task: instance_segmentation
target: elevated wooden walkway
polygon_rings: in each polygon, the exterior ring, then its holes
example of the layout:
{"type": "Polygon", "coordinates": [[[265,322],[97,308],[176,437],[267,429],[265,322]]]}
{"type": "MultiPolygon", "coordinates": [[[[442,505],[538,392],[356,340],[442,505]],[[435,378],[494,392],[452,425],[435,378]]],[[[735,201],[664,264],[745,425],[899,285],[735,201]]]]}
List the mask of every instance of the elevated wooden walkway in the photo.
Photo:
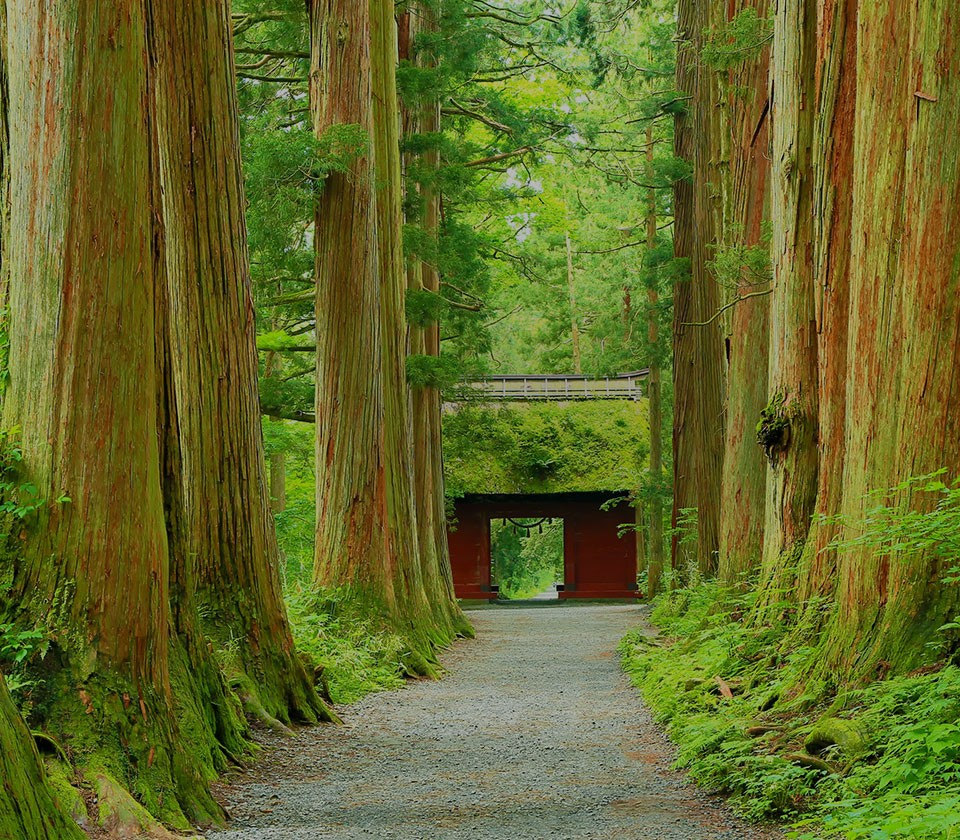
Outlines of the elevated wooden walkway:
{"type": "Polygon", "coordinates": [[[650,370],[646,369],[602,378],[573,375],[502,375],[462,382],[460,391],[467,399],[490,403],[504,402],[549,401],[559,402],[587,400],[640,400],[644,395],[642,384],[650,370]]]}

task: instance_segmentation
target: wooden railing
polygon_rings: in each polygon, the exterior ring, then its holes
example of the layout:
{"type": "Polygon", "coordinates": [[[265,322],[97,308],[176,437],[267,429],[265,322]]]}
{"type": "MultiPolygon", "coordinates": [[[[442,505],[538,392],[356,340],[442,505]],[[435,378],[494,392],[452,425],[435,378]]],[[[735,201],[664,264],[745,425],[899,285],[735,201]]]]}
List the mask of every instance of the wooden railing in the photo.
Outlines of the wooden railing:
{"type": "MultiPolygon", "coordinates": [[[[645,369],[603,378],[572,375],[507,375],[493,376],[461,383],[460,396],[466,400],[486,402],[538,401],[621,400],[640,400],[644,395],[643,382],[649,371],[645,369]]],[[[455,403],[458,397],[451,394],[446,398],[455,403]]]]}

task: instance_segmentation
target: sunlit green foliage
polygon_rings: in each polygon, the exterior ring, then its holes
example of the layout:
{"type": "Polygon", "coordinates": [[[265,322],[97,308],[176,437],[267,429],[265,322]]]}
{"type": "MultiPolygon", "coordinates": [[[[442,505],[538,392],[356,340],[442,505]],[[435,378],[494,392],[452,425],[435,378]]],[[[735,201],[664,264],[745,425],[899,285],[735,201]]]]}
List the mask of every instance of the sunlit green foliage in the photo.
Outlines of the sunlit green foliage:
{"type": "Polygon", "coordinates": [[[709,34],[701,54],[704,62],[715,70],[727,70],[756,57],[762,49],[773,40],[773,22],[771,18],[761,17],[754,8],[745,7],[723,26],[714,28],[709,34]]]}
{"type": "Polygon", "coordinates": [[[444,457],[448,495],[459,496],[468,493],[552,492],[630,490],[636,485],[648,451],[648,441],[645,402],[589,402],[564,405],[534,404],[495,408],[468,405],[444,415],[444,457]]]}
{"type": "Polygon", "coordinates": [[[494,519],[491,523],[491,554],[494,581],[499,587],[499,597],[506,599],[521,599],[530,598],[544,591],[552,584],[563,582],[563,520],[549,520],[545,522],[538,520],[520,519],[511,521],[494,519]]]}

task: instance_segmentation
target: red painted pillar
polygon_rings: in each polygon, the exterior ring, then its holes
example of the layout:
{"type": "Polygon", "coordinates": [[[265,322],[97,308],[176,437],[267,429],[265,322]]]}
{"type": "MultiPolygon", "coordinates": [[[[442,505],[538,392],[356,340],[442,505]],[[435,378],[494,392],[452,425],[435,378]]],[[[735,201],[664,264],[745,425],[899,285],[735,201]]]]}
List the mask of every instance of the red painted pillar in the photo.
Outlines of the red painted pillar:
{"type": "Polygon", "coordinates": [[[490,599],[496,596],[491,590],[490,568],[490,543],[489,516],[481,506],[457,501],[455,505],[456,525],[448,531],[448,542],[456,597],[463,599],[490,599]]]}

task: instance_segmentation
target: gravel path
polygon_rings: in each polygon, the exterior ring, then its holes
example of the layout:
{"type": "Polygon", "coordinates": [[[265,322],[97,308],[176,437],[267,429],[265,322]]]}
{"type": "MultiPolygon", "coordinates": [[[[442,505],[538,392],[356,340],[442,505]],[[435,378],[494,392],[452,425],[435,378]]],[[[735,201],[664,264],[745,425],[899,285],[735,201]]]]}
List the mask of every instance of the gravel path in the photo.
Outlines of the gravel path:
{"type": "Polygon", "coordinates": [[[721,803],[696,790],[669,767],[672,750],[617,664],[615,649],[619,638],[642,618],[643,608],[632,606],[549,606],[479,610],[471,613],[479,639],[459,644],[443,659],[449,673],[442,681],[412,683],[402,691],[371,696],[341,711],[347,725],[310,728],[267,754],[253,773],[222,790],[233,819],[232,830],[207,835],[218,840],[288,840],[366,838],[505,840],[576,838],[603,840],[757,840],[782,836],[752,828],[736,820],[721,803]]]}

